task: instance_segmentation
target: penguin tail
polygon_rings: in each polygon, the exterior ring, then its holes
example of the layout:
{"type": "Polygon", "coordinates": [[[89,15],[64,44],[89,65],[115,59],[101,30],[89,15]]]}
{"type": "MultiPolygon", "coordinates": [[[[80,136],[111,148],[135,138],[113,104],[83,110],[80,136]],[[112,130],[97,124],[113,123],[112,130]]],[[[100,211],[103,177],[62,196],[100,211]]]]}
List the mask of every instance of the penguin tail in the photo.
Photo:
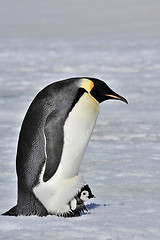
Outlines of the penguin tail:
{"type": "Polygon", "coordinates": [[[1,215],[8,216],[18,216],[17,205],[11,208],[11,209],[1,215]]]}

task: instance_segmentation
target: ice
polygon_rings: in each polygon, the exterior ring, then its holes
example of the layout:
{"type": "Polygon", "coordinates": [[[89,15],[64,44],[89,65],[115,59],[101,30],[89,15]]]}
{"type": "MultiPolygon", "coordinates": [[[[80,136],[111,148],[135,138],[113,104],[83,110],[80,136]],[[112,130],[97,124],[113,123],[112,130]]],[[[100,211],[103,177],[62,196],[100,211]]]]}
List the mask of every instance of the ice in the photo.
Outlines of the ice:
{"type": "MultiPolygon", "coordinates": [[[[79,217],[71,219],[59,218],[55,216],[49,216],[41,218],[35,216],[29,217],[14,217],[0,216],[0,239],[27,240],[31,238],[37,239],[61,239],[132,240],[160,240],[160,234],[160,118],[160,96],[159,92],[160,86],[160,47],[158,11],[159,1],[155,0],[153,5],[148,1],[140,0],[129,6],[125,0],[120,0],[115,11],[121,24],[115,19],[113,24],[108,22],[109,18],[107,14],[106,24],[109,28],[105,31],[104,23],[99,27],[105,18],[105,11],[102,11],[102,19],[98,12],[97,25],[90,30],[91,22],[87,23],[83,32],[83,26],[74,32],[75,25],[79,26],[83,18],[79,12],[80,18],[76,20],[74,24],[67,29],[62,33],[62,29],[56,30],[50,34],[51,26],[37,30],[37,38],[35,30],[40,16],[44,16],[51,3],[50,1],[46,1],[48,5],[41,1],[38,9],[36,21],[32,12],[28,23],[26,15],[23,23],[13,20],[11,5],[7,5],[8,0],[6,1],[0,11],[6,8],[7,14],[12,13],[10,19],[3,18],[0,45],[0,171],[0,213],[4,212],[16,204],[17,181],[15,167],[16,149],[20,127],[27,108],[37,93],[44,87],[54,81],[74,76],[90,76],[102,79],[114,90],[128,100],[129,105],[116,101],[109,101],[101,104],[99,117],[81,166],[80,173],[85,179],[91,188],[96,198],[87,202],[88,212],[79,217]],[[125,21],[124,15],[127,19],[135,19],[134,23],[125,21]],[[34,25],[29,31],[30,23],[34,25]],[[42,10],[45,5],[44,15],[42,10]],[[136,19],[136,8],[138,12],[136,19]],[[145,14],[140,15],[140,11],[145,14]],[[133,14],[129,18],[129,13],[133,14]]],[[[50,20],[55,28],[54,18],[49,10],[49,19],[43,18],[42,25],[46,27],[50,20]]],[[[24,1],[24,6],[17,0],[20,12],[30,8],[29,1],[24,1]]],[[[110,4],[107,13],[114,13],[114,3],[110,4]]],[[[109,4],[109,1],[102,1],[101,9],[109,4]]],[[[71,6],[75,9],[76,5],[73,1],[66,0],[71,6]]],[[[69,21],[73,22],[72,15],[68,14],[67,27],[69,21]]],[[[60,13],[60,4],[55,1],[58,8],[60,13]]],[[[85,9],[90,10],[88,1],[85,9]]],[[[80,0],[74,2],[80,6],[80,0]]],[[[94,12],[97,5],[93,4],[94,12]]],[[[66,16],[64,12],[63,23],[66,16]]]]}

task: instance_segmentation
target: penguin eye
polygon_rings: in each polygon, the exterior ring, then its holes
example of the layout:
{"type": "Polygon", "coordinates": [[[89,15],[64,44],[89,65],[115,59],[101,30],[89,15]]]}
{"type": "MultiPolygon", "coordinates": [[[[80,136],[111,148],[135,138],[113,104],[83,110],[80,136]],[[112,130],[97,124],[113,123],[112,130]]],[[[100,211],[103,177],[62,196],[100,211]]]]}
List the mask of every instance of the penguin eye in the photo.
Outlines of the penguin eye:
{"type": "Polygon", "coordinates": [[[89,193],[87,191],[83,191],[82,194],[83,195],[85,196],[89,193]]]}

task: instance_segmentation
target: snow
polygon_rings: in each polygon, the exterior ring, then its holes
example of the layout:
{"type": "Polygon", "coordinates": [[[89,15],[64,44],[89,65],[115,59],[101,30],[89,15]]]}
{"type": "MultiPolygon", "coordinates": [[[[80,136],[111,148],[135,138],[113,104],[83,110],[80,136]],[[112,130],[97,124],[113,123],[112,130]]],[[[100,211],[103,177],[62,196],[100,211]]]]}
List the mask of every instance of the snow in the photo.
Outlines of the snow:
{"type": "MultiPolygon", "coordinates": [[[[31,31],[25,35],[24,26],[31,23],[24,21],[24,25],[14,20],[11,33],[6,29],[12,26],[10,18],[0,25],[6,28],[1,31],[0,52],[0,163],[0,190],[1,194],[0,203],[0,213],[4,212],[16,204],[17,181],[15,167],[16,148],[20,127],[25,113],[34,96],[44,87],[54,81],[74,76],[91,76],[105,80],[112,89],[127,99],[129,104],[116,101],[108,101],[101,104],[99,117],[81,166],[80,173],[91,188],[96,198],[87,202],[88,212],[79,217],[67,219],[54,216],[40,217],[17,217],[0,216],[0,239],[27,240],[31,238],[38,239],[62,239],[131,240],[160,240],[160,151],[160,113],[159,108],[160,96],[159,92],[160,86],[160,42],[157,31],[152,28],[148,31],[150,26],[156,25],[159,30],[159,20],[153,10],[158,9],[158,1],[154,1],[151,9],[150,1],[139,0],[131,6],[136,13],[136,3],[139,5],[138,12],[144,8],[144,13],[151,11],[148,15],[148,23],[144,16],[133,14],[135,20],[134,25],[127,21],[125,26],[122,12],[128,20],[129,14],[126,9],[116,8],[117,13],[123,24],[119,26],[117,21],[115,20],[112,28],[98,32],[98,21],[94,31],[87,33],[87,24],[84,33],[81,25],[80,34],[73,34],[75,23],[63,35],[57,30],[57,36],[50,36],[48,29],[39,29],[36,37],[36,31],[31,31]],[[48,35],[43,38],[43,31],[48,35]],[[120,27],[118,33],[116,25],[120,27]]],[[[52,18],[41,21],[46,26],[52,18]]],[[[113,6],[109,5],[111,13],[115,12],[113,6]]],[[[67,0],[73,8],[75,7],[71,0],[67,0]]],[[[126,0],[120,0],[124,8],[126,0]]],[[[7,8],[7,0],[3,5],[3,9],[7,8]]],[[[51,3],[47,0],[48,8],[45,4],[47,10],[51,3]]],[[[29,2],[24,1],[27,5],[29,10],[29,2]]],[[[87,0],[87,8],[89,8],[89,0],[87,0]]],[[[37,14],[41,14],[42,6],[37,14]]],[[[110,1],[105,1],[106,7],[110,1]]],[[[31,13],[33,23],[36,24],[31,13]]],[[[24,10],[21,4],[19,9],[24,10]]],[[[108,26],[113,25],[107,22],[108,26]]],[[[75,1],[80,4],[79,0],[75,1]]]]}

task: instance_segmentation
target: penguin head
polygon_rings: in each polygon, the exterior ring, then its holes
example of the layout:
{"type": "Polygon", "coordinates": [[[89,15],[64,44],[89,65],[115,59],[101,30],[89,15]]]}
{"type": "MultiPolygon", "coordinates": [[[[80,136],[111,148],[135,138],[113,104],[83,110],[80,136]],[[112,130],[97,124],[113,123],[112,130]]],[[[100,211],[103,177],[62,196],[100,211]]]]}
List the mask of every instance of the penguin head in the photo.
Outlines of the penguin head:
{"type": "Polygon", "coordinates": [[[82,201],[86,201],[91,198],[95,198],[96,197],[92,194],[91,190],[88,185],[85,185],[81,190],[80,194],[79,192],[79,197],[82,201]]]}
{"type": "Polygon", "coordinates": [[[101,80],[94,78],[82,78],[81,81],[80,86],[82,89],[83,87],[85,91],[98,102],[100,103],[106,100],[112,99],[116,100],[120,100],[126,103],[128,103],[126,99],[115,92],[104,82],[101,80]]]}

